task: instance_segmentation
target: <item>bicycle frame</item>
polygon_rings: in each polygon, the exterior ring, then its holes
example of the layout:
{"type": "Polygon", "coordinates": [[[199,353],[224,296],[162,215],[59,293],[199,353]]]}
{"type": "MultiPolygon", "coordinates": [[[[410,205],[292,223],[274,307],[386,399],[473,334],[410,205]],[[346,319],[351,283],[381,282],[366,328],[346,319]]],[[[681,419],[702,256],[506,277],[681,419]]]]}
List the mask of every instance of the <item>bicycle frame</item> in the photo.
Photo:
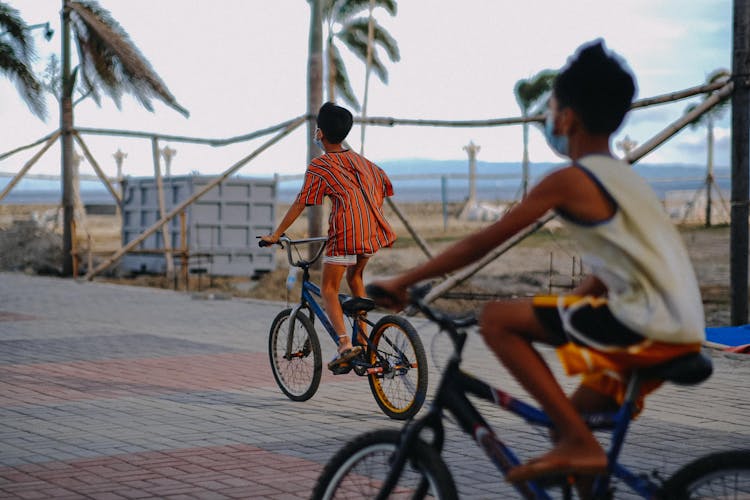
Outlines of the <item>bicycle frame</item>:
{"type": "MultiPolygon", "coordinates": [[[[294,325],[296,316],[302,308],[306,308],[312,313],[311,320],[313,315],[319,319],[322,325],[335,344],[339,346],[339,338],[326,313],[317,301],[315,297],[321,297],[321,291],[319,286],[310,281],[309,268],[321,255],[325,245],[321,245],[315,255],[309,260],[301,260],[295,261],[292,256],[291,249],[293,244],[320,242],[327,242],[327,237],[310,238],[293,241],[283,236],[281,241],[287,244],[287,253],[289,265],[302,268],[302,288],[300,302],[294,306],[290,315],[289,328],[289,333],[287,340],[286,355],[290,357],[293,346],[294,325]]],[[[376,325],[361,315],[352,321],[352,345],[363,345],[358,338],[361,331],[359,320],[372,327],[376,325]]],[[[365,338],[365,344],[371,351],[376,353],[380,362],[384,362],[379,353],[371,346],[369,339],[365,338]]],[[[353,360],[351,364],[360,364],[359,360],[353,360]]],[[[364,367],[369,367],[371,363],[365,363],[364,367]]],[[[390,345],[390,340],[385,339],[390,345]]]]}
{"type": "MultiPolygon", "coordinates": [[[[425,429],[431,430],[433,438],[431,445],[441,452],[444,441],[444,431],[442,416],[444,409],[452,414],[463,431],[470,435],[503,475],[511,468],[521,463],[511,448],[505,445],[467,397],[467,393],[492,403],[524,419],[528,424],[552,429],[553,425],[548,416],[540,409],[515,398],[509,394],[460,370],[461,354],[467,336],[466,332],[453,329],[451,337],[454,341],[455,351],[444,371],[433,402],[427,415],[406,425],[402,432],[401,442],[395,455],[391,469],[377,498],[386,499],[397,483],[413,443],[425,429]]],[[[611,430],[611,444],[607,453],[610,466],[606,475],[598,476],[594,484],[594,498],[600,497],[608,491],[611,477],[616,477],[628,485],[631,490],[645,498],[652,498],[659,492],[659,486],[645,477],[635,474],[617,462],[630,423],[635,409],[634,401],[640,387],[639,376],[633,376],[630,381],[624,403],[617,411],[588,414],[582,416],[592,430],[611,430]]],[[[550,499],[544,487],[537,482],[530,481],[513,485],[525,498],[550,499]]],[[[446,321],[438,321],[445,330],[451,324],[446,321]]],[[[423,479],[420,490],[426,489],[426,483],[423,479]]]]}

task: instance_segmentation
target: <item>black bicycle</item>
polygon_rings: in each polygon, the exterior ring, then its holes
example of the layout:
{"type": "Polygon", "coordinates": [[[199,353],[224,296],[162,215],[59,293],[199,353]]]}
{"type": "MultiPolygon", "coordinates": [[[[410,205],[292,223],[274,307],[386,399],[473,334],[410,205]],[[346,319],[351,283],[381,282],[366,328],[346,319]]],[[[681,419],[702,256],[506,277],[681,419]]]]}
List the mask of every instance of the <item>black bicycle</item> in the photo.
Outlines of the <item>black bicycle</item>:
{"type": "MultiPolygon", "coordinates": [[[[453,343],[454,351],[444,370],[430,410],[422,417],[408,422],[402,430],[377,430],[361,435],[348,443],[330,459],[318,480],[313,493],[312,499],[424,498],[457,499],[457,490],[451,474],[441,456],[445,435],[443,421],[445,411],[452,415],[460,428],[471,437],[503,474],[520,463],[519,458],[498,436],[466,396],[472,395],[492,403],[519,416],[529,424],[552,429],[553,424],[544,412],[462,371],[460,365],[468,328],[477,324],[473,316],[453,317],[435,310],[422,300],[425,290],[412,294],[411,304],[448,334],[453,343]]],[[[593,498],[610,499],[616,497],[612,478],[617,478],[638,496],[651,499],[750,499],[750,450],[725,451],[706,455],[683,467],[666,480],[631,471],[618,461],[628,428],[635,413],[635,400],[642,383],[653,378],[685,385],[699,384],[712,374],[712,361],[702,353],[688,355],[656,366],[634,371],[629,378],[626,399],[618,411],[583,415],[591,430],[610,432],[607,473],[596,477],[593,486],[593,498]]],[[[531,499],[549,499],[551,490],[561,490],[564,498],[572,498],[574,487],[567,476],[513,484],[521,497],[531,499]]],[[[369,297],[383,296],[384,290],[368,286],[369,297]]]]}

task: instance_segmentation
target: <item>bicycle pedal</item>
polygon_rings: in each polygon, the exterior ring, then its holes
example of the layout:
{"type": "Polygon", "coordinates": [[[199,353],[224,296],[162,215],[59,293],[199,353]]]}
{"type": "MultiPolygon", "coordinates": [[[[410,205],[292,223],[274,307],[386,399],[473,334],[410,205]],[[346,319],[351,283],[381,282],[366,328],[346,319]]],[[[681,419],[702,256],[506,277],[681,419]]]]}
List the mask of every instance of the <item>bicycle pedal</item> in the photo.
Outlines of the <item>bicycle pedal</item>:
{"type": "Polygon", "coordinates": [[[334,367],[330,369],[333,375],[340,375],[348,373],[352,370],[352,366],[350,364],[346,363],[334,367]]]}

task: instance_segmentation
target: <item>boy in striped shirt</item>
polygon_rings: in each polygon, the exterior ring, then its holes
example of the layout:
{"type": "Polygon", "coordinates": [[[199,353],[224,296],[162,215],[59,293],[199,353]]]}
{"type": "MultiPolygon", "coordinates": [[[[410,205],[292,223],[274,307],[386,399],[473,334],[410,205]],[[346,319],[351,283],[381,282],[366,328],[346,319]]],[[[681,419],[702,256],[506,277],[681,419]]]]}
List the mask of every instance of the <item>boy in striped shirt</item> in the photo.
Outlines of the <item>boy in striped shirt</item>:
{"type": "Polygon", "coordinates": [[[276,230],[272,234],[260,238],[269,243],[276,243],[280,237],[293,223],[307,206],[322,204],[327,195],[331,202],[328,236],[323,262],[323,270],[321,292],[323,303],[328,316],[339,337],[338,356],[327,366],[332,370],[359,354],[363,348],[352,345],[352,341],[347,334],[338,294],[344,273],[352,295],[362,297],[366,296],[362,276],[369,259],[378,249],[391,246],[397,237],[385,218],[381,208],[385,197],[394,195],[392,184],[383,170],[362,156],[346,148],[342,144],[352,127],[353,119],[352,114],[344,108],[327,102],[319,110],[314,140],[319,147],[324,150],[324,154],[312,160],[306,171],[302,188],[276,230]]]}

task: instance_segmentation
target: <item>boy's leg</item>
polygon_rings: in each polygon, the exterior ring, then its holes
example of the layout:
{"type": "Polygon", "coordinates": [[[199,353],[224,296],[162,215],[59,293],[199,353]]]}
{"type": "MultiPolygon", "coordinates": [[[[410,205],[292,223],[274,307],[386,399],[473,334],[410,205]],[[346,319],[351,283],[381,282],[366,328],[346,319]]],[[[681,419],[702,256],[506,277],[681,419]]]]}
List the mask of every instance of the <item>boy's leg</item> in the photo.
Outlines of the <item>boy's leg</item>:
{"type": "Polygon", "coordinates": [[[530,298],[521,300],[492,302],[485,306],[480,319],[481,332],[487,344],[510,372],[533,397],[537,400],[553,422],[557,431],[558,439],[553,449],[544,455],[511,470],[507,477],[509,481],[520,481],[541,475],[553,473],[599,473],[606,468],[607,461],[606,454],[560,386],[544,360],[531,344],[534,340],[555,345],[555,339],[545,331],[535,315],[530,298]]]}
{"type": "MultiPolygon", "coordinates": [[[[346,276],[348,285],[353,296],[360,297],[366,297],[365,287],[363,280],[363,272],[369,260],[369,256],[363,255],[358,255],[356,264],[348,267],[346,271],[346,276]]],[[[359,340],[362,345],[366,345],[366,324],[362,321],[358,322],[360,334],[360,338],[359,340]]]]}
{"type": "Polygon", "coordinates": [[[348,336],[338,295],[341,281],[346,270],[346,266],[334,264],[324,263],[322,276],[321,295],[324,307],[327,315],[334,329],[339,336],[340,342],[338,348],[339,353],[343,352],[352,347],[351,339],[348,336]]]}

